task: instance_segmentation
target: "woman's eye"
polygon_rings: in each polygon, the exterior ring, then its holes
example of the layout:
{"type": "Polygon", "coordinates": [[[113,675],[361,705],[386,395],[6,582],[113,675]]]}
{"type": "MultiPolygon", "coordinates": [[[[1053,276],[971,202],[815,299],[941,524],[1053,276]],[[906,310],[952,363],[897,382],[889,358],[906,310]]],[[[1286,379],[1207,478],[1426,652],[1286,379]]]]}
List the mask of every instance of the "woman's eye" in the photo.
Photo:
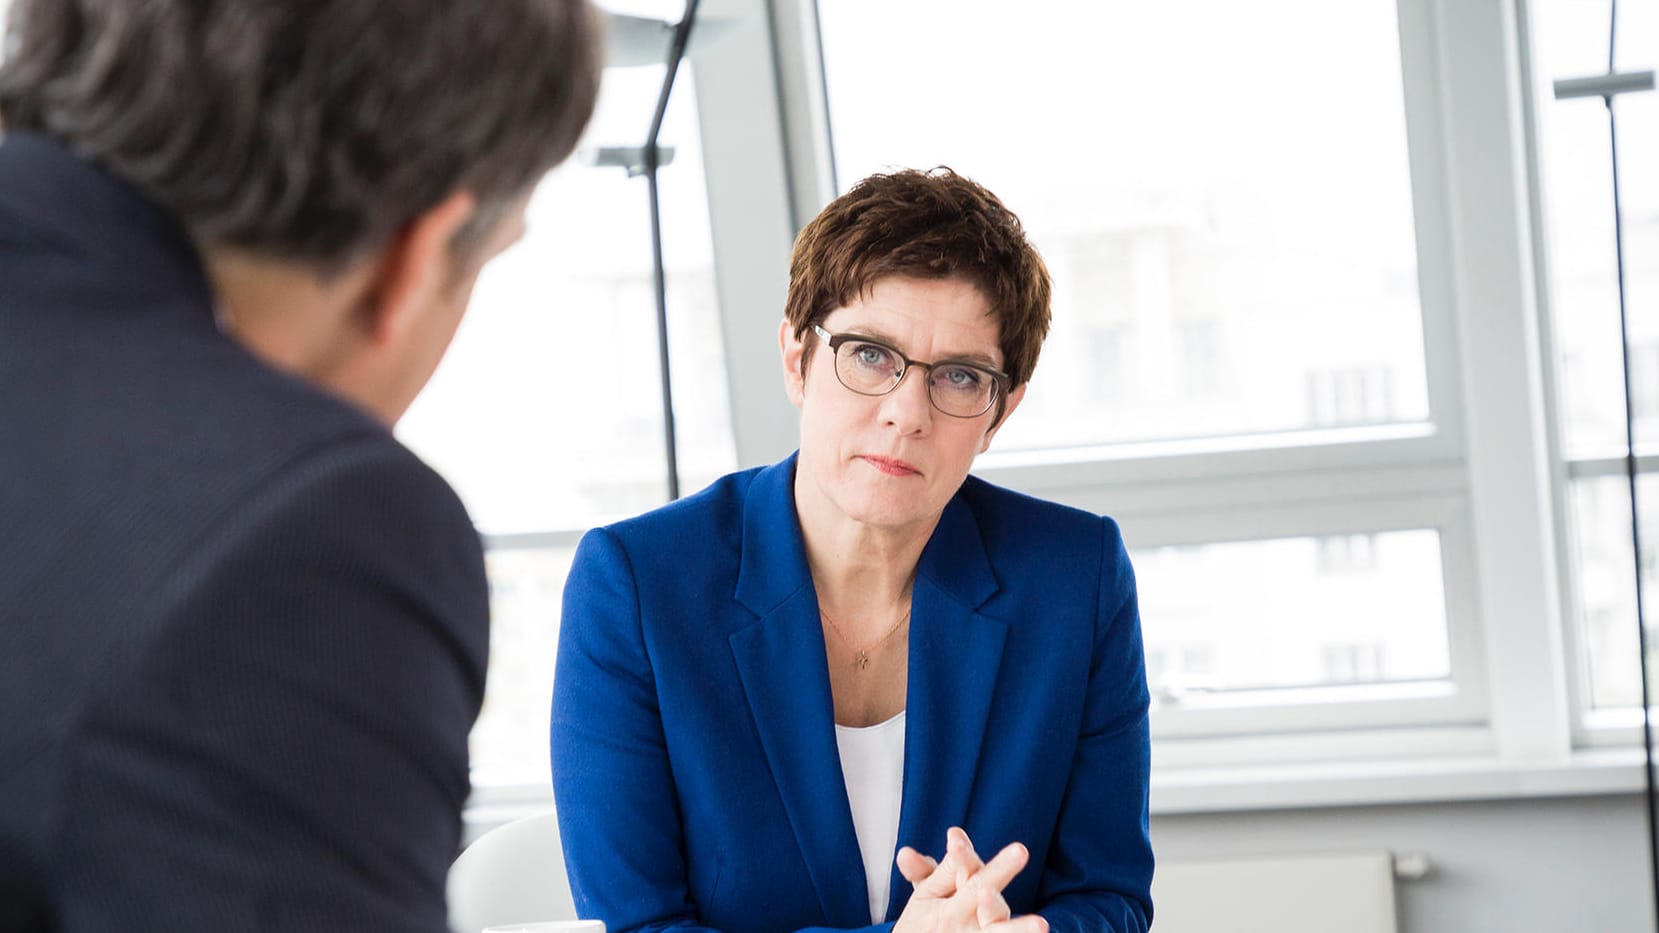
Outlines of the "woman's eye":
{"type": "Polygon", "coordinates": [[[971,367],[959,366],[949,366],[936,369],[936,378],[944,387],[966,391],[971,390],[977,390],[983,381],[982,375],[971,367]]]}
{"type": "Polygon", "coordinates": [[[885,348],[870,344],[859,344],[852,348],[853,359],[862,366],[873,369],[892,369],[892,354],[885,348]]]}

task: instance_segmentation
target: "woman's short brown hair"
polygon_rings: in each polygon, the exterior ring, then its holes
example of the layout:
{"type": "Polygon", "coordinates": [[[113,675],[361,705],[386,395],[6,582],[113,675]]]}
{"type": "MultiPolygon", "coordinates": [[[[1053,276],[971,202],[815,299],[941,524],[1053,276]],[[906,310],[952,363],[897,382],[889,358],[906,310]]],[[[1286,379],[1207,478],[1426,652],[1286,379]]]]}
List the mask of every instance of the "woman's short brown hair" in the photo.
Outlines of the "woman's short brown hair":
{"type": "Polygon", "coordinates": [[[1015,387],[1029,381],[1051,321],[1051,281],[1043,260],[1026,238],[1020,220],[989,190],[944,166],[927,171],[911,170],[872,175],[829,204],[797,237],[792,254],[786,316],[797,337],[806,342],[805,361],[813,348],[811,328],[831,312],[866,294],[878,279],[889,276],[966,280],[981,291],[998,323],[1003,366],[1015,387]]]}

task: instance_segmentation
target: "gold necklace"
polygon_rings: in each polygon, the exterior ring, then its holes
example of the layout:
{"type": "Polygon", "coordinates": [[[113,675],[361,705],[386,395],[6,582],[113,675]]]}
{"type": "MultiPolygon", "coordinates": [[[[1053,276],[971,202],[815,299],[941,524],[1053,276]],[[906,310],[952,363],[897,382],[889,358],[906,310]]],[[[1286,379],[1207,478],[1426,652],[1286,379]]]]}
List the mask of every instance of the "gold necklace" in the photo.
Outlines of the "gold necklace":
{"type": "Polygon", "coordinates": [[[836,621],[820,608],[820,616],[828,622],[835,633],[854,653],[854,666],[861,671],[867,669],[870,662],[870,651],[879,647],[895,634],[910,618],[911,612],[907,609],[903,616],[878,639],[863,648],[856,647],[836,621]]]}

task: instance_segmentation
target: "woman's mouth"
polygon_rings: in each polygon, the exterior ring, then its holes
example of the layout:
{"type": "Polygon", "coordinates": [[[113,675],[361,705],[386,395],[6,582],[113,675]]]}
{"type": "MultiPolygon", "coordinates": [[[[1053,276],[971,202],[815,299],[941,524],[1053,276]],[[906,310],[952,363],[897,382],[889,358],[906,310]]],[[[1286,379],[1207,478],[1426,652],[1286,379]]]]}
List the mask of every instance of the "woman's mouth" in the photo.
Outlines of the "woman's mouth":
{"type": "Polygon", "coordinates": [[[919,470],[906,462],[898,459],[869,455],[865,455],[861,458],[883,473],[892,476],[905,476],[919,474],[919,470]]]}

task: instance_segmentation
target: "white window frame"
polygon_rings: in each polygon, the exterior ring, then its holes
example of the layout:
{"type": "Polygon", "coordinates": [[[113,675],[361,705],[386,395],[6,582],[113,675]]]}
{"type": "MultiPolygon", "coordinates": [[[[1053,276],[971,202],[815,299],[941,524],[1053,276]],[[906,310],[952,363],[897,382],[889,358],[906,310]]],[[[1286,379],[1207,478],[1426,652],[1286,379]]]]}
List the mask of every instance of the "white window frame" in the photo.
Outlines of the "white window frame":
{"type": "MultiPolygon", "coordinates": [[[[1563,641],[1558,489],[1538,296],[1534,155],[1522,0],[1399,0],[1398,8],[1432,429],[1398,425],[1262,438],[1257,449],[1204,441],[1085,448],[1050,455],[986,454],[975,470],[990,480],[1119,517],[1135,547],[1268,536],[1345,534],[1400,528],[1434,528],[1440,535],[1455,689],[1438,696],[1374,695],[1341,687],[1345,702],[1162,708],[1153,713],[1160,763],[1174,766],[1348,755],[1492,755],[1511,761],[1559,759],[1572,753],[1574,714],[1563,641]]],[[[691,59],[697,79],[739,464],[771,463],[796,446],[798,423],[779,385],[775,334],[783,305],[791,235],[835,194],[813,0],[707,0],[700,13],[719,34],[717,53],[691,59]]]]}
{"type": "MultiPolygon", "coordinates": [[[[1589,662],[1589,647],[1584,644],[1584,630],[1578,620],[1579,602],[1573,565],[1571,533],[1571,501],[1574,481],[1599,476],[1624,476],[1624,449],[1620,447],[1588,457],[1555,457],[1551,466],[1558,553],[1559,610],[1564,621],[1564,648],[1573,744],[1584,749],[1642,747],[1642,712],[1640,706],[1594,710],[1589,662]]],[[[1541,144],[1554,107],[1554,79],[1590,75],[1554,75],[1540,53],[1540,39],[1526,35],[1520,47],[1528,58],[1530,78],[1526,87],[1534,106],[1528,107],[1532,170],[1527,190],[1541,217],[1546,217],[1543,171],[1538,167],[1546,158],[1541,144]]],[[[1541,221],[1533,239],[1541,327],[1546,347],[1553,347],[1548,231],[1541,221]]],[[[1659,455],[1637,449],[1637,474],[1659,476],[1659,455]]],[[[1550,410],[1550,450],[1561,452],[1561,430],[1555,411],[1550,410]]],[[[1543,359],[1546,380],[1554,386],[1554,352],[1543,359]]],[[[1624,164],[1623,171],[1651,171],[1651,166],[1624,164]]],[[[1525,11],[1529,0],[1516,0],[1525,11]]],[[[1643,548],[1652,548],[1654,542],[1643,540],[1643,548]]],[[[1614,211],[1609,192],[1608,212],[1614,211]]]]}
{"type": "MultiPolygon", "coordinates": [[[[1563,455],[1551,457],[1552,516],[1556,530],[1558,601],[1562,627],[1571,740],[1574,747],[1592,749],[1641,747],[1642,717],[1640,707],[1594,710],[1589,668],[1589,650],[1578,617],[1579,605],[1572,555],[1570,508],[1574,480],[1626,475],[1622,448],[1601,455],[1569,459],[1563,455]]],[[[1555,102],[1553,84],[1556,77],[1588,77],[1581,75],[1554,75],[1539,53],[1537,38],[1524,33],[1518,45],[1526,60],[1527,128],[1529,156],[1528,194],[1539,218],[1532,240],[1539,324],[1545,347],[1553,347],[1547,214],[1540,163],[1548,157],[1542,153],[1543,127],[1549,123],[1555,102]]],[[[1550,451],[1562,451],[1558,410],[1552,397],[1546,425],[1550,451]]],[[[1637,467],[1640,474],[1659,475],[1659,455],[1638,450],[1637,467]]],[[[1547,388],[1555,385],[1555,356],[1550,352],[1540,361],[1547,388]]],[[[1529,0],[1514,0],[1523,14],[1520,20],[1524,29],[1529,0]]],[[[1648,171],[1651,167],[1626,165],[1624,171],[1648,171]]]]}

